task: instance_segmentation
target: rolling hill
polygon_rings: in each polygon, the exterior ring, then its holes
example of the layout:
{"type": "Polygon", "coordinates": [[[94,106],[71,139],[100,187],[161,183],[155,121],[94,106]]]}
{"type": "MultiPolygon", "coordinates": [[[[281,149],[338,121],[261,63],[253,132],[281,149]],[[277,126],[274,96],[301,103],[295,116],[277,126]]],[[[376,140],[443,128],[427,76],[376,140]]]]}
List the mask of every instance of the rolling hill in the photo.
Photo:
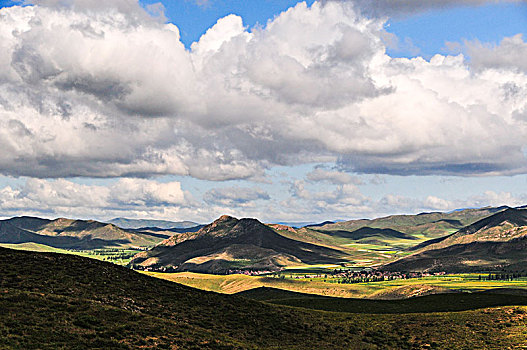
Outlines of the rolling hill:
{"type": "Polygon", "coordinates": [[[508,208],[476,222],[452,234],[442,238],[428,241],[419,245],[416,253],[384,266],[383,269],[402,271],[438,271],[457,272],[480,271],[527,271],[527,210],[521,209],[508,208]]]}
{"type": "Polygon", "coordinates": [[[374,219],[366,219],[346,221],[328,224],[318,227],[317,230],[329,234],[341,234],[344,232],[355,232],[362,229],[387,229],[399,232],[405,235],[406,238],[423,238],[427,239],[441,237],[449,233],[456,231],[481,219],[507,209],[508,207],[490,207],[478,209],[466,209],[445,213],[439,212],[423,213],[415,215],[395,215],[374,219]]]}
{"type": "Polygon", "coordinates": [[[339,263],[345,254],[339,250],[287,238],[279,234],[273,229],[255,219],[238,219],[228,216],[223,216],[195,233],[185,233],[173,236],[149,251],[140,253],[132,260],[131,265],[141,268],[161,269],[165,268],[181,271],[212,272],[216,273],[239,269],[244,270],[277,270],[286,265],[304,263],[339,263]]]}
{"type": "Polygon", "coordinates": [[[171,235],[125,230],[124,230],[112,224],[108,224],[90,220],[74,220],[61,218],[54,220],[43,219],[34,217],[16,217],[9,219],[0,221],[0,243],[9,244],[34,243],[40,244],[56,248],[67,249],[93,249],[113,247],[118,247],[122,248],[127,247],[138,246],[145,247],[154,245],[171,235]]]}
{"type": "Polygon", "coordinates": [[[430,348],[491,349],[517,348],[527,341],[527,336],[524,331],[527,308],[520,306],[505,306],[475,310],[470,309],[489,306],[523,304],[519,297],[506,299],[499,295],[489,295],[486,299],[463,293],[462,298],[435,296],[434,300],[414,298],[407,301],[384,302],[379,306],[371,301],[322,299],[299,294],[300,300],[292,300],[290,295],[276,303],[294,304],[303,308],[269,304],[243,297],[207,292],[146,276],[126,268],[103,262],[71,255],[17,251],[0,248],[0,311],[0,344],[3,349],[281,349],[422,349],[430,348]],[[462,299],[464,304],[456,309],[468,311],[429,313],[437,305],[455,305],[462,299]],[[342,303],[348,305],[346,312],[323,312],[306,308],[333,309],[342,303]],[[407,310],[421,311],[421,313],[407,314],[407,310]]]}

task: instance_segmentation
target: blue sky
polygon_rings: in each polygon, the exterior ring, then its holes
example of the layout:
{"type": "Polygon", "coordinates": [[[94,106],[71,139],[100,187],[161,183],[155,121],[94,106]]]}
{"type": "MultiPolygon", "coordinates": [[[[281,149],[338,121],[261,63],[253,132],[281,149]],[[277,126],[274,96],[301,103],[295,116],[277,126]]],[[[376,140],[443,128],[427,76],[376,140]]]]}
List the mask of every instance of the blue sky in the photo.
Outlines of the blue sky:
{"type": "MultiPolygon", "coordinates": [[[[496,44],[505,37],[521,33],[525,34],[527,30],[527,5],[523,3],[492,3],[475,7],[460,6],[453,8],[423,13],[396,19],[391,19],[388,23],[388,30],[401,38],[409,38],[414,45],[420,50],[420,55],[431,56],[437,53],[450,53],[445,47],[445,42],[457,42],[478,40],[483,42],[496,44]]],[[[412,52],[403,52],[403,55],[412,55],[412,52]]]]}
{"type": "MultiPolygon", "coordinates": [[[[230,14],[235,14],[242,17],[246,26],[253,27],[256,25],[265,25],[269,19],[271,19],[281,12],[286,10],[290,7],[295,5],[299,1],[289,0],[275,0],[253,1],[249,2],[240,0],[236,1],[188,1],[184,0],[182,1],[164,1],[162,2],[166,10],[165,14],[169,21],[176,24],[180,28],[182,40],[188,48],[191,43],[197,41],[206,30],[214,25],[218,19],[226,16],[230,14]]],[[[145,5],[159,2],[150,0],[140,2],[145,5]]],[[[314,2],[311,0],[306,2],[310,5],[314,2]]]]}
{"type": "Polygon", "coordinates": [[[7,152],[0,159],[0,217],[26,214],[53,217],[63,216],[106,219],[117,216],[142,217],[206,222],[223,213],[257,217],[267,221],[320,221],[503,204],[527,204],[527,164],[524,152],[527,133],[527,104],[527,67],[524,58],[527,51],[527,4],[523,1],[502,2],[434,0],[416,10],[408,0],[373,9],[363,0],[321,3],[308,1],[305,7],[292,0],[210,1],[162,1],[167,22],[177,26],[184,49],[180,50],[164,23],[150,22],[147,11],[159,1],[114,0],[103,3],[91,0],[38,0],[41,9],[30,13],[40,20],[22,25],[29,17],[11,6],[21,2],[0,1],[8,16],[0,17],[0,32],[6,45],[0,61],[6,74],[0,76],[0,113],[3,131],[0,141],[7,152]],[[209,29],[211,34],[191,51],[190,47],[209,29]],[[31,35],[10,35],[30,29],[31,35]]]}
{"type": "MultiPolygon", "coordinates": [[[[459,42],[465,40],[477,40],[490,43],[497,43],[504,37],[521,33],[525,34],[527,30],[527,6],[524,2],[510,3],[492,3],[476,6],[459,5],[439,10],[428,10],[423,13],[400,15],[390,19],[387,25],[387,30],[395,34],[403,41],[407,38],[420,50],[420,55],[431,56],[437,53],[445,53],[445,42],[459,42]]],[[[236,1],[228,0],[200,2],[188,0],[181,1],[162,1],[167,19],[178,26],[181,32],[182,42],[188,47],[195,41],[220,18],[233,14],[241,16],[245,25],[252,29],[255,25],[265,26],[267,21],[299,2],[294,0],[274,0],[236,1]]],[[[393,55],[416,56],[415,52],[403,47],[403,50],[394,51],[393,55]]],[[[140,2],[145,6],[158,2],[154,0],[140,2]]],[[[311,0],[306,4],[310,5],[315,1],[311,0]]]]}

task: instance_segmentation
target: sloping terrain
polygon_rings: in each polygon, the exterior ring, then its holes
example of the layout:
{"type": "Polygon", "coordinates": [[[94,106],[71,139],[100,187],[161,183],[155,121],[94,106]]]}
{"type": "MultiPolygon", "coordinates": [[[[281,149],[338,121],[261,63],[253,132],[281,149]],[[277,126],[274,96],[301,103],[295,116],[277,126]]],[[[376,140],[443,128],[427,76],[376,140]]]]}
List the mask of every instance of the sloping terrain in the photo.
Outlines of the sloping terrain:
{"type": "Polygon", "coordinates": [[[369,220],[367,219],[347,221],[324,225],[316,229],[329,234],[332,232],[353,232],[363,228],[376,229],[388,229],[403,233],[405,237],[414,236],[417,238],[436,238],[460,229],[490,215],[506,209],[508,207],[499,207],[495,208],[467,209],[446,213],[436,212],[413,215],[395,215],[369,220]]]}
{"type": "Polygon", "coordinates": [[[283,266],[302,263],[314,264],[319,263],[337,263],[343,260],[344,253],[338,250],[295,240],[284,237],[271,228],[254,219],[238,219],[227,216],[223,216],[195,233],[185,233],[174,236],[158,245],[150,251],[138,254],[130,264],[134,266],[149,267],[156,269],[168,268],[180,271],[213,272],[225,272],[231,269],[262,270],[276,270],[283,266]]]}
{"type": "Polygon", "coordinates": [[[6,349],[92,349],[96,348],[115,349],[376,349],[422,349],[427,348],[500,349],[515,348],[526,343],[525,324],[527,317],[527,308],[517,306],[448,313],[379,314],[337,313],[278,306],[239,297],[206,292],[146,276],[122,267],[99,261],[69,255],[18,251],[0,249],[0,311],[0,345],[6,349]]]}
{"type": "Polygon", "coordinates": [[[517,238],[521,238],[527,234],[527,210],[520,209],[509,208],[505,210],[485,218],[465,227],[454,233],[441,239],[429,242],[431,244],[423,244],[422,247],[428,249],[435,249],[442,248],[458,244],[465,244],[475,242],[484,242],[488,241],[495,242],[505,242],[517,238]]]}
{"type": "Polygon", "coordinates": [[[383,267],[388,270],[407,271],[443,271],[452,272],[505,270],[510,271],[527,271],[527,210],[509,208],[474,223],[452,234],[440,239],[431,240],[420,245],[416,253],[389,264],[383,267]]]}
{"type": "Polygon", "coordinates": [[[380,228],[362,227],[353,231],[341,230],[337,230],[325,231],[324,233],[329,234],[334,237],[338,237],[348,239],[354,241],[355,243],[370,244],[382,245],[389,242],[411,243],[413,241],[418,240],[414,236],[388,228],[380,228]]]}
{"type": "Polygon", "coordinates": [[[506,209],[508,207],[499,207],[495,208],[467,209],[446,213],[435,212],[412,215],[396,215],[369,220],[368,219],[345,221],[304,227],[296,229],[282,225],[273,225],[283,236],[294,239],[344,251],[350,258],[350,265],[357,267],[364,267],[379,266],[403,256],[407,255],[416,247],[421,248],[420,244],[433,239],[441,239],[448,235],[453,233],[466,226],[495,213],[506,209]]]}
{"type": "Polygon", "coordinates": [[[63,218],[52,220],[30,217],[16,217],[9,219],[0,221],[0,243],[20,244],[23,243],[34,243],[46,245],[52,247],[66,249],[92,249],[112,247],[151,246],[171,236],[170,235],[156,234],[148,232],[140,232],[124,230],[112,224],[106,224],[91,220],[72,220],[63,218]]]}

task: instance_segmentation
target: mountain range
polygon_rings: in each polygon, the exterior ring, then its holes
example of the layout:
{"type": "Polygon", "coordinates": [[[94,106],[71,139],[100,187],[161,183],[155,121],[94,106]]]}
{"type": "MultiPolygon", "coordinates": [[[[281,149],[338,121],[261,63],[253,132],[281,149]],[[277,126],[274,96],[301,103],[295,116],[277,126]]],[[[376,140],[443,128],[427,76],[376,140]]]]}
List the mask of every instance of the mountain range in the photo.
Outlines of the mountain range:
{"type": "MultiPolygon", "coordinates": [[[[104,248],[134,248],[149,249],[136,255],[129,265],[140,269],[223,273],[243,270],[276,271],[285,267],[315,265],[340,265],[376,268],[393,271],[439,271],[454,272],[477,271],[520,271],[525,269],[527,257],[525,253],[527,230],[527,209],[499,207],[476,209],[468,209],[445,213],[425,213],[414,215],[397,215],[370,220],[366,219],[337,222],[326,222],[313,226],[298,228],[277,224],[264,224],[255,219],[238,219],[228,216],[222,216],[211,224],[180,228],[149,227],[134,229],[125,229],[112,224],[89,220],[56,219],[52,220],[30,217],[17,217],[0,221],[0,245],[9,246],[30,243],[68,250],[90,250],[104,248]]],[[[143,224],[167,223],[153,220],[139,222],[143,224]]],[[[196,223],[186,222],[182,226],[196,223]]]]}
{"type": "Polygon", "coordinates": [[[233,269],[278,270],[282,267],[289,265],[325,263],[337,263],[345,261],[345,253],[339,250],[287,238],[279,234],[272,228],[254,219],[238,219],[228,216],[223,216],[194,233],[187,233],[176,235],[164,241],[149,251],[137,254],[130,264],[137,267],[157,269],[163,267],[179,271],[214,272],[226,272],[233,269]]]}

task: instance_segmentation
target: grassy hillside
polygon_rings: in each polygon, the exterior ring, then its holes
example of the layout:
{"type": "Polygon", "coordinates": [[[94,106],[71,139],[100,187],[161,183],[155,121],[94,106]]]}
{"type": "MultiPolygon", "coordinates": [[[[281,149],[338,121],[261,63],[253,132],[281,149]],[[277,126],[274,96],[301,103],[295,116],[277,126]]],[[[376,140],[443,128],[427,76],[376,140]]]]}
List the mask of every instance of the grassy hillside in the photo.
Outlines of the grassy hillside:
{"type": "Polygon", "coordinates": [[[386,243],[405,248],[415,244],[419,241],[441,237],[454,232],[483,218],[505,209],[507,207],[499,207],[497,208],[467,209],[446,213],[439,212],[425,213],[414,215],[395,215],[369,220],[354,220],[335,223],[324,225],[315,229],[328,235],[350,237],[358,241],[380,244],[386,243]],[[362,235],[365,231],[369,235],[362,235]]]}
{"type": "Polygon", "coordinates": [[[440,240],[472,223],[506,209],[505,207],[497,208],[467,209],[448,213],[442,213],[438,212],[413,215],[396,215],[369,220],[365,219],[323,224],[295,229],[282,225],[271,225],[275,230],[285,237],[337,249],[346,253],[349,260],[346,266],[361,267],[369,267],[380,266],[411,254],[414,247],[434,239],[440,240]]]}
{"type": "Polygon", "coordinates": [[[420,245],[416,253],[386,265],[384,269],[400,271],[441,271],[458,272],[481,271],[526,271],[527,267],[525,263],[527,256],[527,210],[510,208],[480,220],[446,237],[426,242],[420,245]]]}
{"type": "Polygon", "coordinates": [[[0,310],[0,342],[3,348],[45,349],[68,348],[156,349],[165,348],[194,349],[318,349],[322,348],[343,349],[484,348],[505,348],[525,344],[527,337],[525,326],[527,311],[525,307],[515,306],[449,313],[427,313],[384,315],[322,312],[267,304],[241,297],[215,294],[152,278],[112,264],[69,255],[29,252],[0,249],[0,310]]]}

